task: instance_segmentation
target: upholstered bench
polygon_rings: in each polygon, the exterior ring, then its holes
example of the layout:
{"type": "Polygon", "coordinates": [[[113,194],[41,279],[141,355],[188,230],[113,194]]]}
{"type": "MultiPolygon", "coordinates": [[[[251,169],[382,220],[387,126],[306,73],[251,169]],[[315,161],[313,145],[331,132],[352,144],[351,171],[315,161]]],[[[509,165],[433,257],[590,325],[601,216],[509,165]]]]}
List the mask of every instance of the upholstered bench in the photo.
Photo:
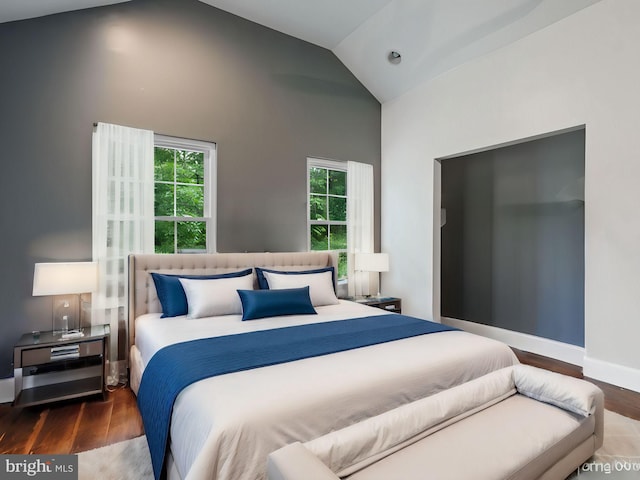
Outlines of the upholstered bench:
{"type": "Polygon", "coordinates": [[[524,365],[516,365],[489,374],[438,394],[416,401],[305,443],[292,443],[270,454],[268,461],[268,480],[335,480],[339,478],[361,480],[488,479],[564,479],[583,463],[603,444],[603,392],[591,383],[524,365]]]}

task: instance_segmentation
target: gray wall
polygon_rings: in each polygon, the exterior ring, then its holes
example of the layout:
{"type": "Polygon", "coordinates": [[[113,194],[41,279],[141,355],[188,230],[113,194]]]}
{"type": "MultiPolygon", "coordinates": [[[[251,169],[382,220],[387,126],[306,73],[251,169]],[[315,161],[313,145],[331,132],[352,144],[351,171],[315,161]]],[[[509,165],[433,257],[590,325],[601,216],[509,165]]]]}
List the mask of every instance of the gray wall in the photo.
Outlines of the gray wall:
{"type": "Polygon", "coordinates": [[[44,261],[76,261],[91,259],[91,124],[98,121],[154,130],[163,134],[212,141],[218,143],[218,251],[297,251],[306,249],[306,156],[316,156],[374,164],[376,196],[376,246],[379,242],[380,105],[331,52],[223,12],[195,0],[135,0],[128,3],[0,25],[0,141],[2,156],[2,251],[6,254],[0,284],[0,377],[11,376],[11,347],[23,332],[50,329],[50,298],[31,296],[33,263],[44,261]]]}
{"type": "Polygon", "coordinates": [[[584,176],[585,130],[576,131],[507,147],[442,161],[442,205],[447,211],[447,224],[442,228],[441,265],[441,311],[443,316],[461,319],[539,336],[584,347],[584,176]]]}

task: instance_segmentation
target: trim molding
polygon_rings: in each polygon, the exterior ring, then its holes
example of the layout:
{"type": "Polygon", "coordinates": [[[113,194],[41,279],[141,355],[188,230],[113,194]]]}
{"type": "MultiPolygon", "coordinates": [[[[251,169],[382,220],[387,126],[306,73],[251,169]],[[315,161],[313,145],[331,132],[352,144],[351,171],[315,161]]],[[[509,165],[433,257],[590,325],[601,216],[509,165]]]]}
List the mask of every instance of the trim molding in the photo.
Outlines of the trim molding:
{"type": "Polygon", "coordinates": [[[611,363],[586,356],[584,360],[583,375],[587,377],[599,380],[640,393],[640,370],[625,366],[611,363]]]}
{"type": "Polygon", "coordinates": [[[500,328],[463,320],[446,317],[442,317],[442,323],[459,328],[465,331],[501,341],[515,348],[556,359],[579,366],[584,366],[585,356],[585,348],[528,334],[512,331],[500,328]]]}
{"type": "Polygon", "coordinates": [[[584,376],[637,392],[640,392],[640,370],[600,360],[587,356],[584,348],[540,337],[463,320],[446,317],[441,318],[442,323],[459,328],[465,331],[501,341],[515,348],[556,359],[582,367],[584,376]]]}
{"type": "Polygon", "coordinates": [[[6,403],[13,402],[14,398],[14,380],[13,376],[8,378],[0,379],[0,403],[6,403]]]}

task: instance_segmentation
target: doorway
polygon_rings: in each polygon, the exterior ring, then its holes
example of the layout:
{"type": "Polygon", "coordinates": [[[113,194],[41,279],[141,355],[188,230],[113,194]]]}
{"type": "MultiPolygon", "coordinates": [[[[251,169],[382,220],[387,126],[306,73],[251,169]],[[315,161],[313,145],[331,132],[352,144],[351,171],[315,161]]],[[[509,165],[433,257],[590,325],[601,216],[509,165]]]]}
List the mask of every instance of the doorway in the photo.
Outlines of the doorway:
{"type": "Polygon", "coordinates": [[[440,268],[440,308],[442,316],[469,321],[554,340],[582,347],[584,343],[584,205],[585,128],[576,129],[475,153],[441,159],[441,202],[442,212],[440,268]]]}

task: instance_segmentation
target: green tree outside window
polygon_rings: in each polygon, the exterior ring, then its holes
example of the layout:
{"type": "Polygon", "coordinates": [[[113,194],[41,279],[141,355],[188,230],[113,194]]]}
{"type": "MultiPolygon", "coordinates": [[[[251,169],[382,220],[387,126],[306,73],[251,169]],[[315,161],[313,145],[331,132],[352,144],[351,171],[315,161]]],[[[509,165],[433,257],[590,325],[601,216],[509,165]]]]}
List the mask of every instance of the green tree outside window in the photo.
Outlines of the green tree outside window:
{"type": "Polygon", "coordinates": [[[309,228],[310,250],[332,250],[339,251],[338,280],[346,279],[347,274],[347,171],[315,166],[309,166],[309,228]]]}
{"type": "Polygon", "coordinates": [[[154,170],[155,192],[154,204],[155,214],[155,253],[200,252],[205,252],[207,248],[207,223],[205,217],[205,164],[204,153],[182,149],[156,146],[154,158],[154,170]]]}

